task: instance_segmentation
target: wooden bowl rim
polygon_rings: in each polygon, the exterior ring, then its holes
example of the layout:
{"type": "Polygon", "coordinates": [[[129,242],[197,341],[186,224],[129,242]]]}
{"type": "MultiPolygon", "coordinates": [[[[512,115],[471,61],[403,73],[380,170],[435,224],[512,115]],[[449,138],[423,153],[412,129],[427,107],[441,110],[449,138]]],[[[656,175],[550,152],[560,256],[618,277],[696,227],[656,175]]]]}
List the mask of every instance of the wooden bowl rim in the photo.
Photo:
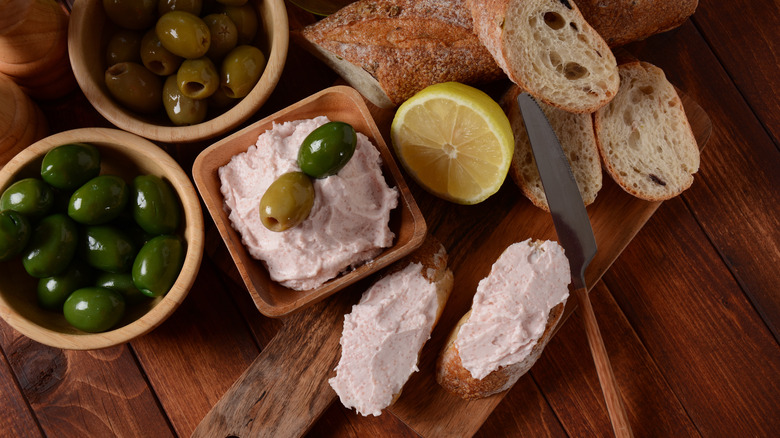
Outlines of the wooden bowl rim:
{"type": "Polygon", "coordinates": [[[187,248],[184,263],[179,276],[171,289],[158,303],[142,316],[129,324],[107,332],[75,334],[57,332],[39,325],[16,312],[5,298],[5,294],[0,289],[0,316],[12,327],[27,337],[43,344],[58,348],[77,350],[101,349],[124,343],[150,332],[168,318],[183,301],[194,283],[201,263],[204,245],[204,223],[198,195],[190,179],[178,163],[162,149],[142,137],[120,130],[108,128],[82,128],[57,133],[36,142],[12,158],[0,171],[0,191],[4,190],[14,179],[17,173],[31,162],[40,158],[49,150],[59,145],[74,142],[91,142],[109,144],[98,147],[108,147],[119,151],[130,146],[135,150],[139,150],[167,170],[165,175],[175,187],[181,200],[187,226],[184,232],[187,248]]]}
{"type": "Polygon", "coordinates": [[[271,95],[281,77],[286,60],[289,42],[288,16],[283,0],[251,0],[269,11],[268,16],[259,17],[264,29],[272,30],[268,34],[270,44],[266,67],[260,79],[251,92],[232,108],[218,116],[198,124],[187,126],[173,126],[159,125],[143,121],[133,114],[116,103],[105,91],[105,87],[93,80],[87,63],[88,57],[83,56],[84,34],[89,25],[87,18],[90,8],[97,8],[101,2],[97,0],[79,0],[73,6],[68,31],[68,51],[73,72],[80,88],[94,108],[110,122],[119,128],[149,139],[170,143],[177,142],[190,143],[215,137],[231,130],[245,121],[258,111],[271,95]]]}
{"type": "MultiPolygon", "coordinates": [[[[200,153],[193,164],[193,178],[204,202],[258,310],[268,317],[282,317],[303,309],[330,296],[348,286],[376,272],[410,253],[422,244],[427,232],[427,225],[397,165],[361,95],[351,87],[335,86],[320,91],[245,128],[213,144],[200,153]],[[348,108],[364,121],[369,132],[364,132],[381,153],[385,178],[394,183],[399,192],[398,209],[402,219],[393,244],[372,260],[351,271],[340,275],[317,288],[304,291],[293,291],[269,280],[263,284],[264,292],[271,295],[266,284],[271,282],[274,289],[283,289],[283,293],[302,294],[291,303],[276,304],[266,299],[256,290],[253,279],[244,264],[253,263],[267,275],[267,271],[260,261],[249,256],[223,207],[224,201],[219,188],[218,168],[228,163],[234,153],[219,157],[221,148],[226,148],[237,153],[244,152],[252,143],[238,147],[232,142],[253,132],[255,140],[257,132],[261,132],[262,127],[270,128],[275,120],[297,120],[296,113],[312,107],[321,99],[337,95],[349,103],[348,108]],[[399,235],[405,224],[410,237],[402,245],[399,235]],[[403,223],[403,216],[407,216],[407,222],[403,223]]],[[[318,114],[329,115],[328,110],[318,114]]]]}

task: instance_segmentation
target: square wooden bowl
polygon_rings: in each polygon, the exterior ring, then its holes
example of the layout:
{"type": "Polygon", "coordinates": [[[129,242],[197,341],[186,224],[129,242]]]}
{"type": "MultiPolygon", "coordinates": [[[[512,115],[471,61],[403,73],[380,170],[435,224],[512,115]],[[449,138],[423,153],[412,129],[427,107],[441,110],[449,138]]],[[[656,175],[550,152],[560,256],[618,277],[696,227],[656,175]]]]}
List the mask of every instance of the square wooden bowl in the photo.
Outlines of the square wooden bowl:
{"type": "Polygon", "coordinates": [[[248,290],[260,312],[267,316],[280,317],[315,303],[403,257],[421,245],[427,230],[424,219],[370,113],[359,93],[350,87],[337,86],[326,89],[249,126],[207,148],[196,158],[193,168],[193,179],[227,247],[248,290]],[[243,152],[256,143],[259,135],[272,128],[272,124],[296,120],[313,118],[324,114],[331,120],[349,123],[358,131],[367,136],[379,151],[383,162],[382,171],[389,186],[397,188],[400,196],[398,207],[391,212],[390,227],[395,235],[394,243],[373,260],[338,276],[315,289],[298,291],[287,288],[271,280],[268,271],[260,261],[252,258],[242,243],[240,234],[232,227],[220,188],[218,169],[228,163],[232,157],[243,152]]]}

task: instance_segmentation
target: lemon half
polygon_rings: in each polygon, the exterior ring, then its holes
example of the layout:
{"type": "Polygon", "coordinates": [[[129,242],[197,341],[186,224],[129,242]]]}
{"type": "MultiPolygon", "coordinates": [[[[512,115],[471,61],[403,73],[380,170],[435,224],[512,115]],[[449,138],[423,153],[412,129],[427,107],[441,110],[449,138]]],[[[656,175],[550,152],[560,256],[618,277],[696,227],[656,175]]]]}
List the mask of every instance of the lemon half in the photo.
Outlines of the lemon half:
{"type": "Polygon", "coordinates": [[[514,139],[510,122],[500,106],[487,94],[473,87],[455,82],[446,82],[427,87],[403,103],[396,112],[391,127],[391,140],[396,154],[404,168],[415,181],[430,193],[449,201],[461,204],[476,204],[486,199],[499,190],[509,170],[514,148],[514,139]]]}

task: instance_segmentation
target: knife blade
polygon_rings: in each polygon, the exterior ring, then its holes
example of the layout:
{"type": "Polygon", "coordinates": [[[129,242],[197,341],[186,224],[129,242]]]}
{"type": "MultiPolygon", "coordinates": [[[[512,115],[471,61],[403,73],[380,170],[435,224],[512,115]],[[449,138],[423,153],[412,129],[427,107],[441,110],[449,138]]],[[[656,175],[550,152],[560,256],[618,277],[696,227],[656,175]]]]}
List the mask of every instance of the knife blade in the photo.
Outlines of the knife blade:
{"type": "Polygon", "coordinates": [[[545,114],[534,98],[529,93],[522,93],[516,98],[525,125],[559,242],[569,260],[574,294],[578,299],[589,344],[607,406],[614,433],[619,437],[629,437],[633,436],[619,389],[589,300],[584,271],[597,252],[597,246],[586,208],[570,166],[559,141],[545,114]]]}

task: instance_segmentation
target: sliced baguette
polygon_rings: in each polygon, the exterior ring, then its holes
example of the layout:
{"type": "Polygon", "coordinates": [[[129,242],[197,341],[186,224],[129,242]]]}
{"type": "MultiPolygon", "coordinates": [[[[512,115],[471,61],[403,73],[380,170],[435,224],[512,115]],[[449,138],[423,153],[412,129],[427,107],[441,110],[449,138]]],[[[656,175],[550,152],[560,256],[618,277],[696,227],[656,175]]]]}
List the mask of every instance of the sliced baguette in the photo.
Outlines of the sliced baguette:
{"type": "Polygon", "coordinates": [[[322,60],[373,104],[383,108],[395,107],[427,86],[437,83],[451,81],[473,84],[489,82],[502,76],[501,70],[473,32],[471,15],[463,0],[362,0],[346,6],[337,12],[299,31],[290,32],[293,40],[322,60]]]}
{"type": "Polygon", "coordinates": [[[642,199],[658,201],[672,198],[691,186],[694,174],[698,171],[700,160],[699,149],[678,94],[661,69],[649,63],[636,61],[620,65],[621,86],[614,100],[594,114],[594,123],[597,143],[604,167],[611,177],[627,192],[642,199]]]}
{"type": "MultiPolygon", "coordinates": [[[[463,364],[458,348],[456,344],[462,328],[472,316],[474,307],[462,317],[450,334],[446,343],[437,360],[436,369],[436,380],[446,390],[465,399],[475,399],[482,398],[505,391],[512,387],[522,375],[530,369],[540,356],[543,350],[551,338],[557,325],[561,321],[568,293],[566,293],[563,300],[551,307],[547,315],[544,330],[524,357],[512,363],[501,366],[481,378],[475,378],[472,374],[463,364]]],[[[518,244],[527,244],[533,247],[536,256],[541,249],[543,242],[530,240],[518,244]]],[[[549,291],[534,289],[533,293],[544,294],[549,291]]],[[[568,261],[566,261],[565,275],[569,275],[568,261]]],[[[559,257],[564,257],[561,249],[559,257]]],[[[549,271],[545,274],[550,275],[549,271]]]]}
{"type": "Polygon", "coordinates": [[[605,1],[601,0],[576,0],[577,5],[586,20],[602,37],[612,48],[647,38],[652,35],[676,28],[695,12],[699,0],[668,0],[652,1],[618,0],[605,1]]]}
{"type": "MultiPolygon", "coordinates": [[[[420,275],[428,282],[435,285],[437,307],[434,320],[427,334],[428,338],[440,317],[453,286],[453,274],[447,266],[447,257],[446,250],[436,238],[429,235],[420,248],[391,267],[382,275],[382,279],[389,278],[402,272],[412,264],[417,264],[421,265],[420,275]]],[[[328,381],[337,393],[344,406],[357,409],[361,415],[379,415],[377,412],[393,404],[400,396],[403,383],[382,406],[371,409],[372,402],[362,399],[358,400],[353,388],[346,386],[344,382],[338,382],[342,368],[351,365],[345,363],[344,348],[351,348],[344,345],[344,335],[347,329],[345,324],[345,328],[342,334],[342,356],[336,370],[336,376],[328,381]]],[[[376,328],[372,325],[363,325],[355,330],[371,331],[376,328]]],[[[401,321],[385,321],[374,321],[381,325],[397,324],[401,321]]],[[[419,361],[420,349],[416,354],[417,361],[419,361]]],[[[382,384],[392,384],[389,382],[378,382],[382,384]]],[[[358,305],[362,304],[367,294],[364,297],[358,305]]],[[[356,306],[351,310],[354,314],[356,306]]],[[[414,368],[416,371],[416,362],[414,368]]]]}
{"type": "Polygon", "coordinates": [[[573,2],[566,0],[469,0],[475,33],[510,79],[534,96],[551,105],[574,113],[591,113],[611,100],[617,91],[619,83],[616,61],[607,44],[586,21],[573,2]]]}
{"type": "MultiPolygon", "coordinates": [[[[602,185],[602,170],[591,115],[570,113],[540,102],[540,106],[550,122],[570,163],[571,169],[578,186],[585,206],[590,205],[595,199],[602,185]]],[[[528,199],[539,208],[549,211],[549,207],[528,136],[516,98],[524,91],[516,85],[510,88],[501,99],[501,104],[511,123],[515,140],[515,147],[510,170],[511,177],[528,199]]]]}

